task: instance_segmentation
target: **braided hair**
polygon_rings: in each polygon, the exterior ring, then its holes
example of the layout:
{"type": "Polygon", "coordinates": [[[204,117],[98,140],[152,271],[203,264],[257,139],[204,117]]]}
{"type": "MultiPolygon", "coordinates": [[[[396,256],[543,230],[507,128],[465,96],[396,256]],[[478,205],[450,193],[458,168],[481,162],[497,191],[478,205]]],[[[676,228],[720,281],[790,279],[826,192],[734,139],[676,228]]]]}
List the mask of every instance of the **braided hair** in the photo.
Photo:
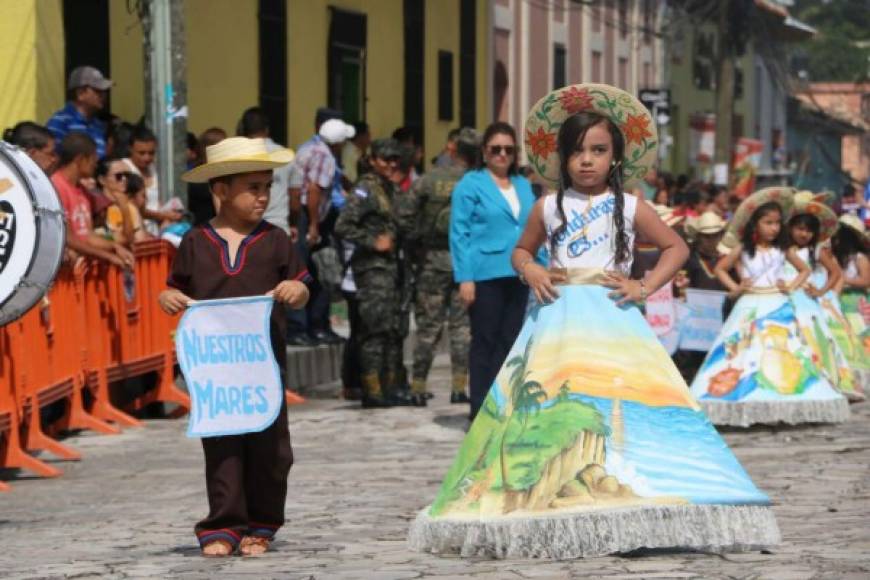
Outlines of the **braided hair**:
{"type": "Polygon", "coordinates": [[[561,184],[557,192],[556,202],[557,210],[561,223],[551,237],[551,255],[556,253],[556,240],[566,231],[568,222],[564,207],[564,196],[566,188],[571,186],[572,181],[568,168],[569,159],[581,147],[589,128],[605,122],[612,139],[613,149],[613,164],[607,179],[607,184],[615,197],[613,221],[616,230],[615,243],[615,262],[617,266],[627,261],[631,254],[627,235],[625,231],[623,177],[622,163],[624,156],[624,138],[617,126],[606,117],[593,112],[580,112],[566,119],[558,132],[557,143],[560,161],[561,184]]]}
{"type": "Polygon", "coordinates": [[[791,244],[794,241],[791,235],[791,230],[795,227],[800,226],[812,232],[812,237],[807,247],[810,248],[809,257],[809,266],[815,269],[815,254],[814,250],[818,242],[821,226],[820,220],[816,216],[809,214],[797,214],[788,223],[788,233],[791,244]]]}

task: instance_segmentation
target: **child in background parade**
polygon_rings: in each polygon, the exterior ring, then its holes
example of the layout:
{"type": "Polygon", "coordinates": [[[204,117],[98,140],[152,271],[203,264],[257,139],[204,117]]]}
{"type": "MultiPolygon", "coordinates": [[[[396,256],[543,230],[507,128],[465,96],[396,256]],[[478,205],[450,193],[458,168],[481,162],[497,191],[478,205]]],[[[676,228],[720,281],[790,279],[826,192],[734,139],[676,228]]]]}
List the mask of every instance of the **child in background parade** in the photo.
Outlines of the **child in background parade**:
{"type": "MultiPolygon", "coordinates": [[[[680,270],[674,280],[674,286],[681,298],[685,297],[686,288],[717,291],[728,291],[715,274],[714,269],[720,257],[717,247],[720,242],[727,223],[717,214],[712,211],[707,211],[698,218],[692,218],[686,221],[684,230],[690,243],[690,254],[684,269],[680,270]]],[[[679,350],[674,355],[674,360],[684,378],[691,381],[702,363],[706,352],[679,350]]],[[[731,305],[727,301],[723,306],[723,317],[727,317],[731,305]]]]}
{"type": "Polygon", "coordinates": [[[848,333],[835,334],[838,343],[861,378],[862,385],[866,385],[870,377],[870,303],[867,295],[870,288],[870,260],[868,260],[868,237],[864,223],[854,214],[846,214],[839,217],[839,227],[832,240],[832,250],[843,274],[837,285],[837,290],[848,333]]]}
{"type": "MultiPolygon", "coordinates": [[[[842,324],[826,314],[822,297],[829,293],[840,278],[841,272],[827,244],[837,227],[837,217],[821,200],[816,200],[810,191],[796,193],[793,215],[788,224],[789,238],[799,258],[811,267],[811,276],[805,284],[791,293],[790,297],[804,342],[813,352],[813,361],[831,383],[851,400],[864,399],[845,354],[838,346],[833,335],[835,328],[842,333],[842,324]]],[[[785,266],[785,281],[793,281],[799,273],[790,265],[785,266]]],[[[832,296],[827,298],[827,308],[831,308],[832,296]]]]}
{"type": "MultiPolygon", "coordinates": [[[[216,217],[186,233],[175,257],[168,283],[170,287],[159,296],[160,307],[169,314],[179,313],[192,301],[270,294],[277,303],[271,314],[271,336],[272,348],[283,378],[286,368],[286,320],[283,305],[296,309],[304,307],[310,293],[304,282],[309,278],[303,263],[285,232],[263,220],[270,194],[272,170],[293,161],[293,153],[287,150],[267,152],[264,140],[233,137],[207,148],[207,162],[185,173],[183,179],[189,182],[208,183],[221,202],[216,217]]],[[[287,477],[293,461],[288,426],[286,405],[282,399],[281,410],[273,424],[262,431],[240,435],[202,438],[210,514],[197,524],[195,530],[204,556],[229,556],[238,549],[242,555],[257,555],[266,552],[274,535],[283,523],[287,488],[287,477]]]]}
{"type": "Polygon", "coordinates": [[[739,298],[692,383],[692,391],[715,424],[734,424],[744,426],[755,423],[784,421],[788,423],[842,421],[848,416],[848,406],[813,362],[813,354],[803,343],[789,294],[804,284],[811,270],[797,255],[795,248],[787,248],[787,237],[783,224],[790,216],[794,200],[792,189],[773,187],[756,192],[741,203],[730,226],[731,239],[739,240],[728,254],[719,260],[713,271],[732,296],[739,298]],[[798,272],[789,284],[784,279],[786,262],[798,272]],[[735,280],[728,272],[739,264],[741,280],[735,280]]]}

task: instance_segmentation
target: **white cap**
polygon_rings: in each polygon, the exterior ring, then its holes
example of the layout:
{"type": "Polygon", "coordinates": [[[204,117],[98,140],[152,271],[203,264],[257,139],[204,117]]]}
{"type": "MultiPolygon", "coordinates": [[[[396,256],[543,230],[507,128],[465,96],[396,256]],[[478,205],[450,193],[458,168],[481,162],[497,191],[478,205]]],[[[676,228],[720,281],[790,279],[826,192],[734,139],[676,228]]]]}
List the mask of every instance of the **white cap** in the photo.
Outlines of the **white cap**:
{"type": "Polygon", "coordinates": [[[354,127],[339,119],[330,119],[322,124],[319,131],[319,136],[327,143],[331,145],[340,143],[352,138],[356,135],[354,127]]]}

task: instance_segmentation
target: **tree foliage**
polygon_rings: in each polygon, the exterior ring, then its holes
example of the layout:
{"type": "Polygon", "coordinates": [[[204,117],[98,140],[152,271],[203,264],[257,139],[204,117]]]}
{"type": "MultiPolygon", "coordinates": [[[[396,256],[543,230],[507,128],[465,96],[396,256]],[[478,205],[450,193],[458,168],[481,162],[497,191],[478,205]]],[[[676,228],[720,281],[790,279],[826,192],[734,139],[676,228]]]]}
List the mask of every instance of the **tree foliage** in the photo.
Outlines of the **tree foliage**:
{"type": "Polygon", "coordinates": [[[813,39],[803,44],[798,50],[806,57],[807,69],[810,81],[833,81],[850,82],[868,79],[870,70],[870,2],[866,0],[797,0],[790,11],[795,17],[817,29],[818,33],[813,39]]]}

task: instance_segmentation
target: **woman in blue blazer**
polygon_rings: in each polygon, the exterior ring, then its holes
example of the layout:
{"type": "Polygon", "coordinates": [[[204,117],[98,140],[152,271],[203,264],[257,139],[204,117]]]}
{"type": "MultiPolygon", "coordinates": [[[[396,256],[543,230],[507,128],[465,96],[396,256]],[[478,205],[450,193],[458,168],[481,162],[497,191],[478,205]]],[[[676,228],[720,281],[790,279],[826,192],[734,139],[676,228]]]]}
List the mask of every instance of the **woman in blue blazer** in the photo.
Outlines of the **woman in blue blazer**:
{"type": "Polygon", "coordinates": [[[460,284],[460,299],[468,309],[472,334],[469,360],[471,419],[475,417],[521,329],[528,300],[528,289],[519,279],[510,262],[511,253],[523,230],[535,200],[529,181],[518,173],[516,132],[509,124],[498,122],[487,127],[482,140],[483,167],[466,173],[452,192],[450,231],[450,247],[455,281],[460,284]]]}

